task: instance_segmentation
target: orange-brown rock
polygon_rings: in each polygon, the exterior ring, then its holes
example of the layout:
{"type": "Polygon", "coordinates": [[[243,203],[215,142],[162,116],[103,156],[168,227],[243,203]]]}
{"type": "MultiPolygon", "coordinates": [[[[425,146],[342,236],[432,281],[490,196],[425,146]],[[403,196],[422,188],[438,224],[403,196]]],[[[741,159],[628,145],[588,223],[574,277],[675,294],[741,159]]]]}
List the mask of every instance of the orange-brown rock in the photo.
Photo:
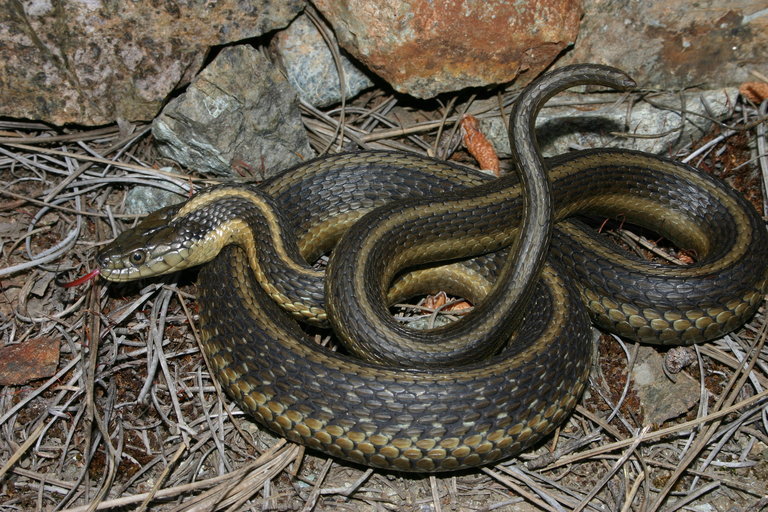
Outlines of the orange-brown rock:
{"type": "Polygon", "coordinates": [[[549,65],[562,50],[574,42],[578,29],[581,12],[580,0],[522,0],[515,2],[496,0],[446,0],[437,2],[424,0],[315,0],[315,4],[334,28],[340,43],[344,48],[399,91],[423,98],[467,87],[509,82],[527,70],[526,79],[532,79],[549,65]]]}
{"type": "Polygon", "coordinates": [[[59,360],[60,341],[54,338],[42,337],[27,340],[22,343],[0,347],[0,386],[22,385],[37,379],[49,377],[55,373],[59,360]]]}

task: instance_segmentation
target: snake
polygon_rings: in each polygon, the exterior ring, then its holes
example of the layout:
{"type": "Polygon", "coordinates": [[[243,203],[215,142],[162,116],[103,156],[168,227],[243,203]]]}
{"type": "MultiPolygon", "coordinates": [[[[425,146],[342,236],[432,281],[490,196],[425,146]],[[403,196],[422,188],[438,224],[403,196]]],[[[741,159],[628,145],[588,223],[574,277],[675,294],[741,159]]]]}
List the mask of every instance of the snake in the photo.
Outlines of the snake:
{"type": "MultiPolygon", "coordinates": [[[[549,182],[537,191],[550,196],[551,206],[531,215],[536,202],[523,178],[494,179],[469,168],[422,156],[400,152],[368,151],[331,155],[306,162],[260,184],[226,184],[202,191],[187,202],[160,209],[120,235],[96,256],[101,276],[112,281],[128,281],[200,265],[198,281],[202,346],[216,379],[241,408],[277,434],[337,458],[377,468],[409,472],[442,472],[487,465],[518,454],[541,440],[568,417],[586,387],[592,357],[590,322],[628,339],[661,344],[694,343],[714,339],[741,326],[756,312],[768,288],[768,235],[757,211],[724,183],[690,166],[657,155],[622,149],[582,150],[542,161],[532,132],[537,111],[548,97],[577,83],[630,85],[624,73],[604,66],[579,65],[557,69],[532,82],[520,96],[523,105],[509,122],[523,127],[510,138],[519,147],[517,166],[545,170],[549,182]],[[401,353],[400,345],[367,357],[354,347],[337,351],[314,342],[296,319],[319,325],[341,322],[352,336],[385,318],[379,306],[427,289],[438,282],[479,303],[479,329],[473,332],[471,316],[456,323],[469,339],[469,350],[459,346],[457,360],[444,368],[401,353]],[[696,264],[674,267],[635,258],[578,220],[579,215],[617,216],[652,230],[695,253],[696,264]],[[307,264],[334,247],[327,275],[307,264]],[[509,262],[531,250],[523,279],[513,274],[521,265],[509,262]],[[515,243],[528,228],[534,232],[534,248],[515,243]],[[442,208],[445,196],[459,201],[459,211],[442,208]],[[474,339],[491,338],[491,349],[475,348],[474,339]],[[352,307],[340,313],[334,302],[341,295],[352,307]],[[412,256],[417,246],[433,251],[426,259],[412,256]],[[499,299],[499,286],[513,291],[499,299]],[[505,301],[505,311],[499,313],[497,300],[505,301]],[[439,236],[446,224],[450,236],[439,236]]],[[[436,343],[413,336],[428,354],[448,330],[439,328],[436,343]]],[[[402,331],[407,346],[413,331],[402,331]]]]}

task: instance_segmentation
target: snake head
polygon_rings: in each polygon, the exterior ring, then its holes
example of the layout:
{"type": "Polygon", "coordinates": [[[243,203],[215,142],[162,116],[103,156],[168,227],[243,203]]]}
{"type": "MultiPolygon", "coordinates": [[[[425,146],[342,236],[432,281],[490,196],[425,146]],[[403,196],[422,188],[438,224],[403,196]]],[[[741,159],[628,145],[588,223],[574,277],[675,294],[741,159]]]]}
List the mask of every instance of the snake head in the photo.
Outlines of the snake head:
{"type": "Polygon", "coordinates": [[[176,216],[182,205],[178,204],[159,209],[146,217],[133,228],[123,232],[97,254],[100,275],[110,281],[127,281],[174,272],[202,263],[193,260],[189,257],[191,248],[196,242],[195,238],[189,236],[190,231],[194,231],[195,227],[190,225],[188,220],[183,224],[176,221],[176,216]]]}

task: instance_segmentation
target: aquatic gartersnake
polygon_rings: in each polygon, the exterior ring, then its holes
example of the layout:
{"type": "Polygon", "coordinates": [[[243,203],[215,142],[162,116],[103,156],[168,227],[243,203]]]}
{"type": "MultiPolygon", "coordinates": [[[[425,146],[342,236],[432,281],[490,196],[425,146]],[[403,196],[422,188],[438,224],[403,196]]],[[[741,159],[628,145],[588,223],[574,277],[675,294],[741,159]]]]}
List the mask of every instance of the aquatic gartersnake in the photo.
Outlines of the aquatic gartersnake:
{"type": "MultiPolygon", "coordinates": [[[[315,345],[271,297],[276,297],[297,316],[323,317],[322,277],[300,260],[315,257],[363,213],[394,198],[423,196],[438,204],[435,194],[482,185],[490,180],[485,175],[427,158],[398,153],[368,152],[332,156],[303,164],[257,187],[238,185],[215,188],[186,203],[154,214],[132,232],[122,235],[99,256],[102,276],[117,280],[170,270],[181,261],[196,263],[197,247],[186,242],[205,230],[236,237],[238,245],[219,244],[220,255],[200,269],[199,286],[204,347],[219,381],[242,408],[283,436],[338,457],[378,467],[415,471],[442,471],[488,463],[515,454],[551,430],[569,414],[585,385],[590,353],[585,303],[599,325],[636,340],[674,343],[703,341],[737,328],[753,314],[766,291],[766,229],[753,209],[724,185],[690,167],[651,155],[621,150],[596,150],[560,156],[549,164],[556,224],[550,258],[517,327],[512,322],[513,339],[490,357],[447,369],[423,369],[361,360],[315,345]],[[620,216],[647,227],[696,252],[698,263],[682,269],[634,260],[568,217],[582,213],[620,216]],[[249,219],[222,221],[234,212],[249,219]],[[298,243],[286,235],[293,230],[300,234],[298,243]],[[192,218],[173,220],[182,211],[192,218]]],[[[507,261],[504,250],[466,263],[461,272],[441,271],[449,286],[481,302],[507,261]]],[[[404,224],[395,220],[399,206],[388,206],[364,218],[356,236],[376,245],[380,226],[398,228],[387,247],[409,247],[408,241],[425,233],[417,215],[404,224]]],[[[483,202],[473,219],[500,214],[513,228],[522,206],[519,189],[508,187],[503,201],[483,202]]],[[[357,267],[345,278],[351,282],[359,274],[377,284],[371,296],[378,301],[389,281],[357,267]]],[[[427,286],[405,274],[401,295],[427,286]]],[[[384,262],[384,270],[394,277],[401,269],[384,262]]],[[[459,244],[486,236],[480,228],[459,244]]],[[[514,228],[504,241],[489,251],[514,239],[514,228]]],[[[367,321],[377,316],[363,309],[367,321]]],[[[565,77],[577,67],[559,71],[565,77]]],[[[432,271],[424,268],[428,284],[432,271]]]]}

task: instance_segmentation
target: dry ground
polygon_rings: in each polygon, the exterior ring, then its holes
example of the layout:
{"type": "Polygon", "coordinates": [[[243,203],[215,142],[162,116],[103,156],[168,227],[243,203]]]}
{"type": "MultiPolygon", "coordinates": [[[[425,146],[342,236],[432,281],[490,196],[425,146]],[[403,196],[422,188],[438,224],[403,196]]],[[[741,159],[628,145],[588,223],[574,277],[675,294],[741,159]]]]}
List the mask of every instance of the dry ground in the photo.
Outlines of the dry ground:
{"type": "MultiPolygon", "coordinates": [[[[148,126],[123,123],[99,129],[52,130],[41,124],[0,121],[0,270],[0,346],[38,342],[41,357],[59,355],[51,376],[0,389],[0,511],[35,510],[372,510],[424,511],[633,510],[759,511],[768,509],[768,359],[765,305],[749,325],[723,339],[695,348],[693,365],[684,370],[700,383],[700,392],[688,414],[660,425],[643,426],[642,407],[626,377],[638,347],[605,335],[587,395],[566,425],[535,450],[499,465],[453,475],[419,476],[368,470],[309,452],[266,433],[217,393],[197,348],[195,286],[188,274],[113,288],[97,281],[78,288],[61,288],[56,276],[72,279],[93,268],[95,250],[135,220],[123,213],[126,190],[139,183],[160,187],[173,182],[192,190],[209,183],[189,170],[182,179],[159,170],[165,164],[154,152],[148,126]]],[[[318,112],[305,107],[305,122],[316,150],[338,151],[340,119],[345,121],[343,133],[370,147],[385,147],[434,154],[473,164],[458,146],[454,124],[471,98],[458,97],[443,104],[402,105],[400,99],[375,91],[353,102],[342,117],[340,111],[318,112]]],[[[764,124],[755,123],[760,114],[750,104],[736,103],[731,115],[701,141],[674,154],[725,178],[766,214],[760,183],[767,178],[764,124]]],[[[508,105],[513,96],[502,94],[498,104],[508,105]]]]}

